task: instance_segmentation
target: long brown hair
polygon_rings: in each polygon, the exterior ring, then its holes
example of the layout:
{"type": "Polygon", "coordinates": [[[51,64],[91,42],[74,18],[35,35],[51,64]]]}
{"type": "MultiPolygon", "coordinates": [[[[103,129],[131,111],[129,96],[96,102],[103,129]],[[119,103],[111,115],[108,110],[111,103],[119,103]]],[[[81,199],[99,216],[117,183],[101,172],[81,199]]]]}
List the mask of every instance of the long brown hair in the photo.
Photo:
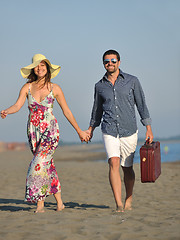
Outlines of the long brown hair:
{"type": "MultiPolygon", "coordinates": [[[[42,89],[47,83],[47,87],[48,87],[48,83],[52,82],[51,81],[51,75],[50,68],[47,62],[44,61],[46,65],[47,69],[47,72],[45,76],[45,81],[43,87],[42,85],[42,89]]],[[[37,81],[37,79],[38,79],[36,74],[34,73],[34,69],[32,69],[31,72],[27,78],[28,79],[27,83],[31,83],[37,81]]]]}

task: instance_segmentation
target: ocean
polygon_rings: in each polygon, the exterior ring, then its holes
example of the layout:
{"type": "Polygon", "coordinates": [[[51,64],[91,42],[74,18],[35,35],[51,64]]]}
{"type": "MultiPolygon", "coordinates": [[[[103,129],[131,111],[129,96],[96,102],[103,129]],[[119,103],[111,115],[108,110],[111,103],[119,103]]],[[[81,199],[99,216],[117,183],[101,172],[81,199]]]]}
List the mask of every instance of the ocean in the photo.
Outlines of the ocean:
{"type": "MultiPolygon", "coordinates": [[[[160,142],[161,156],[161,162],[169,162],[180,161],[180,141],[176,141],[178,142],[160,142]]],[[[140,156],[139,152],[141,145],[138,145],[136,149],[136,151],[134,159],[134,163],[139,163],[140,161],[140,156]]]]}

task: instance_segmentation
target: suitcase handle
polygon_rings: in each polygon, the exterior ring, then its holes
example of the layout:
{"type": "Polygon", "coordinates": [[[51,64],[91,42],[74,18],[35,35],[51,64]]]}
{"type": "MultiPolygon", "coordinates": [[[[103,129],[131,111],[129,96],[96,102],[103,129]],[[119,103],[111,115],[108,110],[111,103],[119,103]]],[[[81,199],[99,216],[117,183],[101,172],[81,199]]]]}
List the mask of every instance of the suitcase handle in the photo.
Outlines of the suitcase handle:
{"type": "Polygon", "coordinates": [[[144,145],[149,146],[153,146],[151,145],[155,142],[153,141],[151,144],[149,141],[149,137],[145,142],[144,145]]]}
{"type": "Polygon", "coordinates": [[[149,138],[145,141],[145,145],[150,145],[149,138]]]}

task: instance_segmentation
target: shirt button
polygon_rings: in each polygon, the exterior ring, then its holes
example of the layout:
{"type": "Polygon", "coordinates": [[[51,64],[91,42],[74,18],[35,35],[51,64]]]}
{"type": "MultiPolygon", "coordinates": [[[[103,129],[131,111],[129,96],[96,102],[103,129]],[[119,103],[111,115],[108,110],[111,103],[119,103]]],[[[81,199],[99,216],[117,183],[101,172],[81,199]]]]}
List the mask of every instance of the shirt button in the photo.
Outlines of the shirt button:
{"type": "Polygon", "coordinates": [[[119,115],[116,116],[119,117],[119,115]]]}
{"type": "Polygon", "coordinates": [[[116,110],[118,108],[116,105],[116,110]]]}

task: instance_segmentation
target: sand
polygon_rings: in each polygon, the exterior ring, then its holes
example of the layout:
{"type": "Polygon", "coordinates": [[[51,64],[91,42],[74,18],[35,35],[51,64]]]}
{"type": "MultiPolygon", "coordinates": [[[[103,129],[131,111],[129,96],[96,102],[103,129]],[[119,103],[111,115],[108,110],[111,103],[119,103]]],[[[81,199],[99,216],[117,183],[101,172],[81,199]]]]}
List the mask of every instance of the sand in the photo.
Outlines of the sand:
{"type": "MultiPolygon", "coordinates": [[[[180,196],[179,185],[180,179],[179,174],[180,166],[180,162],[162,164],[162,174],[155,183],[140,183],[140,167],[138,163],[134,165],[136,180],[134,191],[133,210],[122,213],[116,213],[114,200],[108,179],[108,165],[106,161],[94,161],[96,158],[101,159],[105,156],[103,151],[96,151],[100,146],[83,144],[79,146],[61,147],[56,151],[55,158],[55,163],[62,187],[62,196],[66,209],[60,212],[55,212],[56,206],[53,195],[46,198],[45,213],[34,214],[34,211],[37,207],[33,204],[24,203],[25,182],[28,166],[32,156],[29,150],[23,151],[12,151],[0,153],[0,161],[1,165],[0,172],[1,185],[0,190],[0,239],[7,240],[19,240],[24,239],[28,240],[37,239],[66,240],[90,240],[94,239],[123,240],[152,240],[158,239],[169,240],[176,240],[180,239],[180,206],[179,202],[180,196]],[[94,151],[92,154],[88,149],[94,151]]],[[[125,193],[123,186],[122,190],[123,198],[125,193]]]]}

